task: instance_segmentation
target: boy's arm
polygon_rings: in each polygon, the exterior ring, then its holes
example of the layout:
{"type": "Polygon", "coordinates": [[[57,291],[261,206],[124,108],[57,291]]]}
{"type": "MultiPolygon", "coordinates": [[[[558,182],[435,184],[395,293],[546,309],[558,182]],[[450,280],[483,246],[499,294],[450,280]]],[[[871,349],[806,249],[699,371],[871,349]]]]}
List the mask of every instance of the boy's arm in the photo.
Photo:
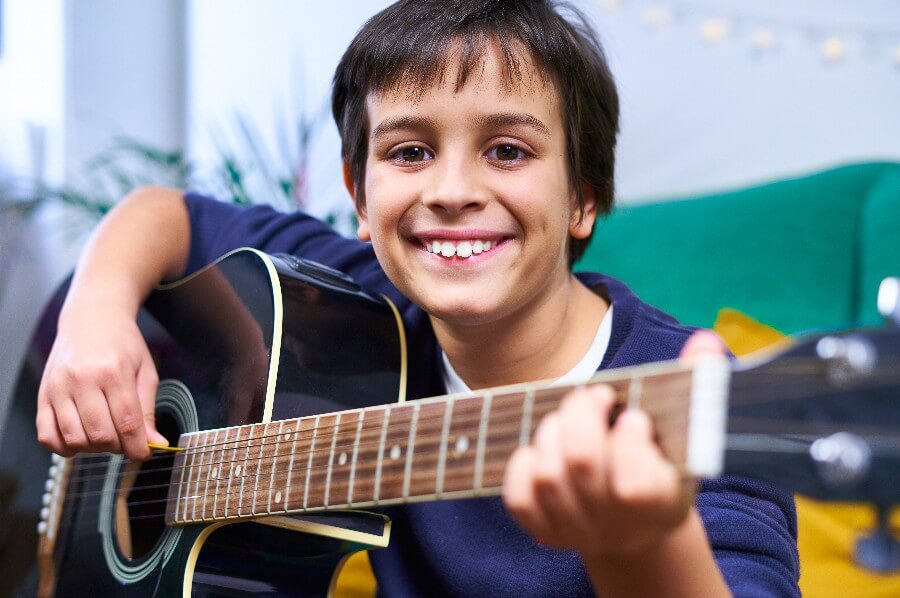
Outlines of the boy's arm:
{"type": "Polygon", "coordinates": [[[141,303],[159,281],[177,278],[184,271],[190,247],[190,223],[181,190],[147,187],[131,193],[107,215],[93,234],[81,256],[58,322],[58,332],[45,369],[38,396],[37,429],[40,442],[58,454],[71,455],[76,452],[123,451],[132,459],[148,457],[147,441],[166,443],[156,430],[153,419],[157,375],[146,345],[136,325],[136,316],[141,303]]]}
{"type": "MultiPolygon", "coordinates": [[[[649,418],[641,411],[625,411],[611,428],[606,424],[614,397],[607,386],[571,392],[557,411],[547,415],[538,428],[533,445],[519,449],[508,464],[504,484],[504,499],[512,514],[543,543],[579,551],[596,590],[607,596],[727,596],[731,594],[717,566],[698,513],[691,505],[695,486],[683,482],[673,466],[664,460],[654,443],[649,418]]],[[[686,346],[686,355],[722,349],[714,336],[700,333],[686,346]]]]}

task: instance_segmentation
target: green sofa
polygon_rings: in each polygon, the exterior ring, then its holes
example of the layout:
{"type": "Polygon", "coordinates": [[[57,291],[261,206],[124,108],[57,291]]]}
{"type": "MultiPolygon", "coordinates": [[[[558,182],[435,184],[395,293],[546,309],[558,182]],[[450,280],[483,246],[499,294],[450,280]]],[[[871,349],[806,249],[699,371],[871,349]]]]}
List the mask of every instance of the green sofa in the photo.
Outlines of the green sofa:
{"type": "Polygon", "coordinates": [[[711,327],[720,307],[733,307],[785,333],[879,323],[875,299],[879,282],[886,275],[900,275],[900,163],[866,163],[840,167],[807,176],[701,197],[621,206],[597,227],[592,244],[575,269],[597,270],[621,279],[646,301],[678,317],[683,323],[711,327]]]}

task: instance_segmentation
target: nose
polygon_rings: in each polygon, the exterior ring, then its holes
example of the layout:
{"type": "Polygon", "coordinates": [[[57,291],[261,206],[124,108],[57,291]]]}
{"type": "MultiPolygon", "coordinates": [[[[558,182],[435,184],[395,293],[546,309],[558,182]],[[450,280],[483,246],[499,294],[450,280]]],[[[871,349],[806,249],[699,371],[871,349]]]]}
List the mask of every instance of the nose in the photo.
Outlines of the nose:
{"type": "Polygon", "coordinates": [[[453,155],[445,151],[430,169],[430,177],[422,194],[422,203],[430,209],[450,214],[455,214],[465,211],[482,209],[487,202],[489,197],[488,190],[481,179],[478,164],[465,156],[453,155]]]}

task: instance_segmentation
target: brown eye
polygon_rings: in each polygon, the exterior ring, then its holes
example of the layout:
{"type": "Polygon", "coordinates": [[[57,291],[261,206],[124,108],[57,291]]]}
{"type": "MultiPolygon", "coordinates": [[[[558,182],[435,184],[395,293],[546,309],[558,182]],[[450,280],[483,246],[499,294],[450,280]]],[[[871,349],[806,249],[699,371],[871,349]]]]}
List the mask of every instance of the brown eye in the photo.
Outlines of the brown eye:
{"type": "Polygon", "coordinates": [[[420,162],[424,160],[430,159],[430,155],[428,151],[421,147],[417,146],[411,146],[400,149],[398,153],[398,159],[403,162],[420,162]]]}
{"type": "Polygon", "coordinates": [[[492,149],[490,153],[494,159],[501,161],[517,161],[524,157],[524,152],[516,146],[509,144],[501,144],[492,149]]]}

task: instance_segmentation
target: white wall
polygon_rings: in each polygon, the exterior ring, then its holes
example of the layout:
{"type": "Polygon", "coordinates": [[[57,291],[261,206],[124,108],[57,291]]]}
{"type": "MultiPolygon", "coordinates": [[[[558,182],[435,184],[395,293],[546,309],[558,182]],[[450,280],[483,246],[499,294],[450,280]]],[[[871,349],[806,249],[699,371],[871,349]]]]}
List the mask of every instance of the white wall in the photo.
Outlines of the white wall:
{"type": "Polygon", "coordinates": [[[112,138],[124,136],[140,140],[163,149],[177,149],[183,145],[184,97],[184,8],[182,0],[70,0],[67,5],[66,56],[66,180],[77,182],[86,162],[109,147],[112,138]]]}
{"type": "MultiPolygon", "coordinates": [[[[20,181],[38,181],[54,185],[79,184],[85,163],[121,135],[143,140],[158,147],[174,149],[183,146],[184,94],[183,88],[184,14],[181,0],[69,0],[3,0],[3,47],[0,63],[0,191],[20,181]]],[[[26,220],[19,217],[12,223],[9,209],[0,214],[0,252],[0,332],[0,433],[5,416],[6,402],[33,326],[52,290],[73,266],[94,220],[81,213],[48,204],[26,220]]]]}
{"type": "Polygon", "coordinates": [[[2,26],[3,47],[0,56],[0,176],[7,180],[13,173],[21,177],[46,176],[59,181],[63,171],[64,99],[64,37],[65,14],[63,0],[4,0],[2,26]],[[36,157],[35,152],[40,152],[38,138],[43,138],[46,150],[43,158],[36,157]]]}

